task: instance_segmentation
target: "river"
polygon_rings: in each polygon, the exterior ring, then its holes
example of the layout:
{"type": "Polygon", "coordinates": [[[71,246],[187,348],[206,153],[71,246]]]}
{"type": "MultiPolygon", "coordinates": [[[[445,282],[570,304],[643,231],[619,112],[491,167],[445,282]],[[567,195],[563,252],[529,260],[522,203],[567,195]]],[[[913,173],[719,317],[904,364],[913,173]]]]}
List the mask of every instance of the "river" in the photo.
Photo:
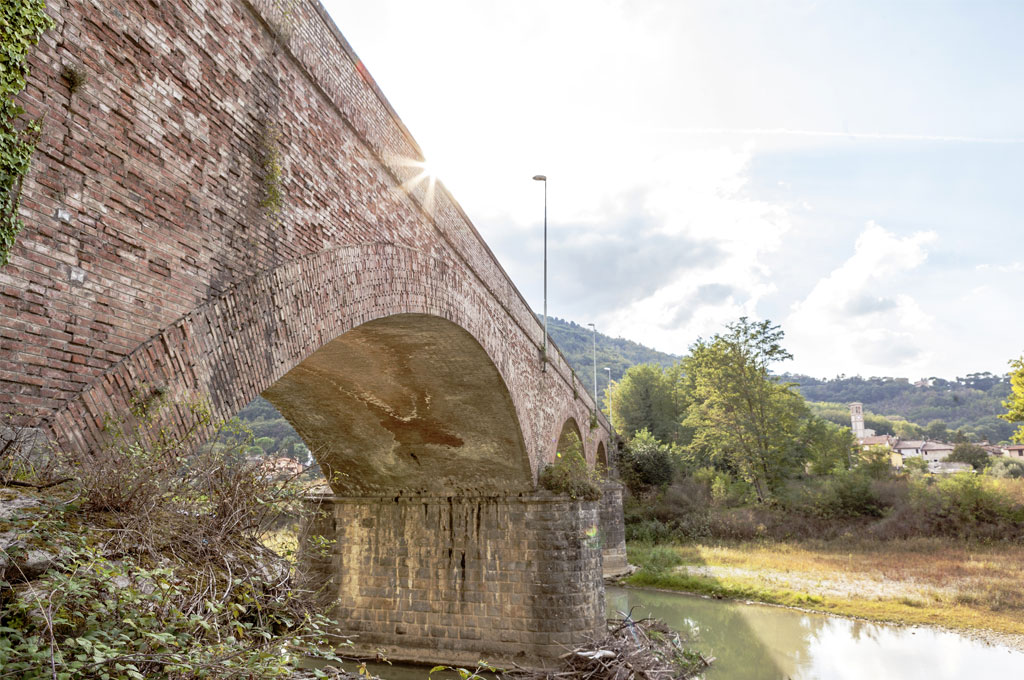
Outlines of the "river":
{"type": "Polygon", "coordinates": [[[634,608],[633,618],[654,616],[692,639],[689,645],[717,658],[705,677],[709,680],[942,680],[1024,678],[1024,653],[1004,647],[990,645],[953,633],[926,628],[885,625],[762,605],[709,599],[662,591],[608,587],[607,594],[609,617],[634,608]]]}
{"type": "MultiPolygon", "coordinates": [[[[650,616],[661,619],[689,640],[687,645],[717,659],[704,676],[705,680],[961,680],[968,678],[980,680],[1024,678],[1024,652],[985,643],[953,633],[928,628],[892,626],[757,604],[708,599],[680,593],[642,589],[607,587],[608,617],[613,618],[631,610],[634,620],[650,616]]],[[[427,680],[428,667],[403,664],[389,665],[371,664],[371,671],[388,680],[427,680]]],[[[432,680],[458,680],[455,672],[431,675],[432,680]]]]}

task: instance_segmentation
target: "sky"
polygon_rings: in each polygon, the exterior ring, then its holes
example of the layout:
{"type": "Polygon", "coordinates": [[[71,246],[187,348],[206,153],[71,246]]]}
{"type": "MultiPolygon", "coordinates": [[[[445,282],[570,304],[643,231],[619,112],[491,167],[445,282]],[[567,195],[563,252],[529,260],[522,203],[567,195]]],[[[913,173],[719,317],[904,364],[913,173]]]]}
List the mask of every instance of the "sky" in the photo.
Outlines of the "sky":
{"type": "Polygon", "coordinates": [[[1024,27],[1024,1],[867,0],[516,1],[321,0],[426,155],[430,168],[459,202],[529,303],[539,312],[543,304],[543,186],[531,176],[548,175],[549,313],[677,355],[743,315],[780,324],[793,360],[775,368],[822,377],[847,375],[951,378],[980,370],[1001,373],[1024,351],[1024,27]]]}

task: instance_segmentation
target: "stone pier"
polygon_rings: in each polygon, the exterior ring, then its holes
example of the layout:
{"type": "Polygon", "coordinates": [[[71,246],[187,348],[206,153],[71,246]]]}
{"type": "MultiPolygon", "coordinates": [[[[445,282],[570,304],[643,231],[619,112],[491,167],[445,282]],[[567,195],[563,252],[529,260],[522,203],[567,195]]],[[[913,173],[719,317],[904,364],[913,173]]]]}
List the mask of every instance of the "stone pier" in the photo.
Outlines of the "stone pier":
{"type": "Polygon", "coordinates": [[[445,663],[516,662],[533,664],[562,655],[569,646],[602,632],[605,616],[599,503],[576,501],[548,494],[516,496],[442,497],[325,497],[314,500],[320,507],[307,533],[331,541],[319,554],[305,552],[311,586],[320,586],[323,602],[338,622],[341,633],[354,635],[355,652],[372,654],[384,648],[389,659],[445,663]]]}
{"type": "Polygon", "coordinates": [[[621,483],[610,480],[603,485],[603,497],[599,502],[599,519],[602,541],[603,563],[603,575],[608,576],[614,576],[624,573],[628,568],[626,553],[624,517],[623,512],[623,489],[621,483]]]}

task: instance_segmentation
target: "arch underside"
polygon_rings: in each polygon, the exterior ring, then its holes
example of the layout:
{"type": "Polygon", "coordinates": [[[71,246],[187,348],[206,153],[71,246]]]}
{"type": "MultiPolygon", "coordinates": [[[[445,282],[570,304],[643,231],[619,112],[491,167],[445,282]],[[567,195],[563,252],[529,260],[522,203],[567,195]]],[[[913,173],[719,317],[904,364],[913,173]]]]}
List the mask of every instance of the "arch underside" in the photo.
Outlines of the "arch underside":
{"type": "Polygon", "coordinates": [[[287,418],[312,451],[335,493],[345,495],[429,494],[433,495],[510,493],[532,488],[531,469],[516,412],[504,382],[485,350],[468,332],[443,318],[422,314],[399,314],[367,322],[328,342],[267,388],[262,394],[287,418]]]}

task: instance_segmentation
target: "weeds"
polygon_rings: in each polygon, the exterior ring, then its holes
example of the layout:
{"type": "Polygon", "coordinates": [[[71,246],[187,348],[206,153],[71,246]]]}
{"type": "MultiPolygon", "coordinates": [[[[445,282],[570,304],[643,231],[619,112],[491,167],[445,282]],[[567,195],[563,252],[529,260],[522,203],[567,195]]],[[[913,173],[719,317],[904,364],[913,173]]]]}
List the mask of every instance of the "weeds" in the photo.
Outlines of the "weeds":
{"type": "Polygon", "coordinates": [[[556,461],[542,469],[538,480],[542,487],[556,493],[565,494],[571,498],[592,501],[599,500],[602,495],[602,480],[599,471],[589,466],[582,454],[582,443],[574,432],[567,436],[568,442],[564,449],[556,454],[556,461]]]}
{"type": "MultiPolygon", "coordinates": [[[[52,470],[75,477],[62,493],[38,499],[38,512],[20,514],[10,523],[20,545],[42,547],[54,553],[53,567],[38,579],[16,576],[0,584],[0,678],[230,678],[279,677],[291,671],[297,661],[312,656],[337,661],[335,650],[341,642],[332,632],[334,624],[313,608],[314,595],[297,588],[295,568],[260,542],[267,530],[278,524],[282,513],[292,512],[303,490],[291,479],[277,479],[241,455],[252,439],[241,430],[192,454],[187,444],[196,433],[213,427],[207,406],[200,402],[169,404],[151,392],[124,417],[106,421],[110,444],[97,452],[51,455],[52,470]]],[[[21,547],[5,551],[6,564],[22,564],[21,547]]]]}

